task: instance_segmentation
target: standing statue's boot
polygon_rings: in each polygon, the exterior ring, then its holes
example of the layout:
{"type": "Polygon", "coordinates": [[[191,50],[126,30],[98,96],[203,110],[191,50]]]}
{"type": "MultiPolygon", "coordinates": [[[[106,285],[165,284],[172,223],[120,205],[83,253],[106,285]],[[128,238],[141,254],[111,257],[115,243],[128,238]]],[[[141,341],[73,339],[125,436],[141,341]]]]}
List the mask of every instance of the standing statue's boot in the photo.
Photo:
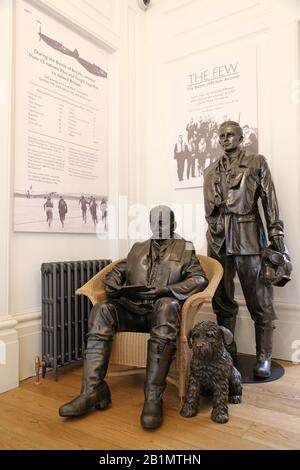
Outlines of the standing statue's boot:
{"type": "Polygon", "coordinates": [[[145,399],[143,410],[141,416],[141,424],[144,429],[154,429],[161,426],[163,418],[163,392],[166,386],[166,379],[172,360],[173,360],[176,348],[173,344],[168,344],[162,345],[151,340],[149,340],[148,345],[147,366],[145,388],[144,387],[145,399]]]}
{"type": "Polygon", "coordinates": [[[63,405],[59,409],[59,415],[63,417],[74,417],[83,415],[93,408],[102,409],[106,408],[111,402],[111,397],[109,388],[107,384],[104,380],[107,371],[111,346],[111,341],[102,341],[88,340],[85,352],[83,371],[83,375],[80,395],[71,401],[63,405]]]}
{"type": "MultiPolygon", "coordinates": [[[[232,332],[232,333],[234,337],[236,321],[236,316],[235,316],[231,318],[226,318],[217,316],[217,322],[219,326],[223,326],[225,327],[232,332]]],[[[226,350],[228,351],[232,358],[234,364],[236,364],[237,360],[237,349],[236,342],[233,340],[231,344],[227,345],[225,345],[226,350]]]]}
{"type": "Polygon", "coordinates": [[[256,350],[257,361],[254,369],[254,374],[256,377],[265,378],[271,376],[271,361],[273,338],[273,332],[275,327],[272,321],[262,324],[255,323],[256,350]]]}

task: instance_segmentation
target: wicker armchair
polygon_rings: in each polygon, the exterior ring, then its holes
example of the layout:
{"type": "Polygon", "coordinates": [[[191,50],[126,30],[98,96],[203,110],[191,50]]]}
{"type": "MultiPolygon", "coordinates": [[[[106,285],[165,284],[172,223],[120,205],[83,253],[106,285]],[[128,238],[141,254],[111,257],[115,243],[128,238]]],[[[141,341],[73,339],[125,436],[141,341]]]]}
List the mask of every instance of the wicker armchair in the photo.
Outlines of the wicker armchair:
{"type": "MultiPolygon", "coordinates": [[[[187,335],[189,331],[195,323],[196,317],[205,301],[211,301],[215,291],[223,275],[223,269],[219,262],[209,257],[201,255],[197,255],[203,269],[209,281],[207,288],[203,291],[189,297],[182,305],[180,330],[177,347],[177,355],[167,380],[178,387],[179,397],[182,401],[185,395],[187,377],[189,368],[190,352],[187,341],[187,335]]],[[[120,375],[136,374],[144,371],[146,362],[147,350],[147,341],[149,337],[148,333],[125,332],[118,332],[114,338],[112,352],[110,360],[110,364],[115,364],[130,367],[130,369],[111,372],[107,376],[120,375]]],[[[110,264],[103,269],[84,285],[75,291],[77,295],[86,295],[91,301],[93,305],[106,300],[105,285],[104,287],[103,280],[106,275],[120,259],[110,264]]]]}

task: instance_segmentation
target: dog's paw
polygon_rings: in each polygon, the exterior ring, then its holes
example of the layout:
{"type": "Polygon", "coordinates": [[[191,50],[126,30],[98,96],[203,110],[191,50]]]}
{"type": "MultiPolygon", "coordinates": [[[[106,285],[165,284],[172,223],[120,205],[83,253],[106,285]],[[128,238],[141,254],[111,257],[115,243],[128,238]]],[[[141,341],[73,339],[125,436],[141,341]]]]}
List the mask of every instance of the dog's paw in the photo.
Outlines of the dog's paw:
{"type": "Polygon", "coordinates": [[[181,416],[186,417],[193,417],[197,415],[197,411],[196,407],[193,406],[187,403],[185,403],[182,407],[180,411],[181,416]]]}
{"type": "Polygon", "coordinates": [[[230,395],[228,399],[229,403],[235,404],[238,404],[242,402],[242,395],[232,395],[231,397],[230,395]]]}
{"type": "Polygon", "coordinates": [[[211,414],[211,419],[216,422],[219,423],[223,423],[221,424],[228,422],[229,418],[229,417],[228,413],[220,412],[213,410],[211,414]]]}

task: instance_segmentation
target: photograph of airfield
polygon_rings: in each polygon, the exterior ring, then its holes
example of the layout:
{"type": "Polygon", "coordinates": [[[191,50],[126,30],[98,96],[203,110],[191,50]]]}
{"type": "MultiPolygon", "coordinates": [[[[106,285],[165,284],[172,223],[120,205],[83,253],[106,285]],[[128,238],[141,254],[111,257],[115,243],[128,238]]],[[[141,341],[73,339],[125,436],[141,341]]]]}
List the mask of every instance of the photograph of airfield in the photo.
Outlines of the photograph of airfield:
{"type": "Polygon", "coordinates": [[[68,194],[52,192],[46,193],[41,193],[35,192],[31,189],[24,191],[16,191],[14,194],[15,204],[14,227],[15,231],[30,232],[65,233],[104,233],[108,231],[107,216],[108,218],[107,201],[107,197],[103,195],[85,194],[68,194]]]}

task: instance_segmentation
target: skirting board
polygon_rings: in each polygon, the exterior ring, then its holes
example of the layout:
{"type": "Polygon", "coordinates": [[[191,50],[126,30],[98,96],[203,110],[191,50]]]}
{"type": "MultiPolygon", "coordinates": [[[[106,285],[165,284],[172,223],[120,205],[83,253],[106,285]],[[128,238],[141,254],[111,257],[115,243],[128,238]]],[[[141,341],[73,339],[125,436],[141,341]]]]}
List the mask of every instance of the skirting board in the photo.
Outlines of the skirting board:
{"type": "Polygon", "coordinates": [[[35,375],[35,357],[39,355],[41,359],[41,312],[37,311],[24,314],[15,315],[14,317],[18,322],[16,329],[18,333],[19,343],[19,367],[20,381],[35,375]]]}
{"type": "Polygon", "coordinates": [[[0,317],[0,393],[18,387],[19,383],[19,344],[18,335],[16,329],[17,322],[11,317],[0,317]]]}
{"type": "MultiPolygon", "coordinates": [[[[41,313],[37,311],[13,316],[10,320],[3,321],[0,316],[0,339],[6,344],[6,365],[0,365],[0,393],[18,386],[18,381],[35,375],[35,358],[37,355],[41,356],[41,313]]],[[[300,362],[300,305],[277,302],[275,306],[278,317],[276,323],[277,327],[275,331],[274,337],[273,358],[280,359],[296,362],[300,362]]],[[[255,345],[254,326],[243,300],[239,300],[240,307],[236,329],[236,339],[238,347],[238,351],[242,353],[255,354],[255,345]]],[[[212,311],[211,305],[207,302],[199,313],[198,320],[210,320],[215,321],[215,316],[212,311]]]]}

